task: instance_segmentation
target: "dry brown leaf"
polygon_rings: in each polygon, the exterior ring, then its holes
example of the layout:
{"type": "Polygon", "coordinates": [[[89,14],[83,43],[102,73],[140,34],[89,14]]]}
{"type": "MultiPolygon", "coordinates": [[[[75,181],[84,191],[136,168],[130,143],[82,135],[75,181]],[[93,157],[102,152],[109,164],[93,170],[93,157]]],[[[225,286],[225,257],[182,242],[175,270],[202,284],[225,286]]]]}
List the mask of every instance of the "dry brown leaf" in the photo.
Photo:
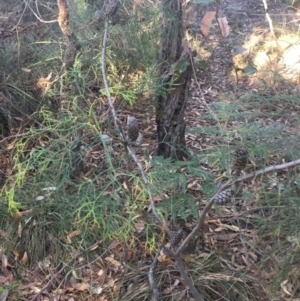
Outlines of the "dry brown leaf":
{"type": "Polygon", "coordinates": [[[15,248],[12,252],[14,256],[14,260],[17,261],[18,261],[20,257],[20,254],[15,248]]]}
{"type": "Polygon", "coordinates": [[[196,255],[192,254],[183,254],[182,257],[185,263],[187,263],[194,262],[195,260],[196,255]]]}
{"type": "Polygon", "coordinates": [[[13,214],[12,215],[13,218],[18,219],[22,216],[25,216],[31,212],[33,210],[29,209],[31,210],[27,210],[20,212],[19,211],[13,214]]]}
{"type": "Polygon", "coordinates": [[[212,224],[219,223],[219,219],[210,219],[205,221],[205,225],[210,224],[212,224]]]}
{"type": "Polygon", "coordinates": [[[251,256],[254,261],[257,261],[257,257],[258,258],[256,254],[250,251],[248,251],[249,256],[251,256]]]}
{"type": "Polygon", "coordinates": [[[223,37],[227,37],[228,36],[230,32],[230,28],[228,24],[227,18],[225,17],[221,18],[218,18],[218,22],[221,32],[221,33],[223,37]]]}
{"type": "Polygon", "coordinates": [[[115,285],[115,280],[113,278],[109,278],[106,284],[106,286],[111,288],[112,287],[115,285]]]}
{"type": "Polygon", "coordinates": [[[212,21],[215,17],[216,16],[216,12],[214,11],[208,11],[204,16],[201,22],[200,28],[202,33],[205,37],[208,37],[209,32],[212,21]]]}
{"type": "Polygon", "coordinates": [[[214,228],[214,232],[220,232],[226,229],[225,227],[221,226],[219,227],[215,229],[214,228]]]}
{"type": "Polygon", "coordinates": [[[144,221],[140,221],[136,223],[135,224],[134,226],[137,232],[141,232],[144,231],[145,227],[145,223],[144,221]]]}
{"type": "Polygon", "coordinates": [[[245,256],[241,256],[242,258],[242,259],[247,266],[247,267],[251,268],[252,266],[252,265],[249,261],[245,256]]]}
{"type": "Polygon", "coordinates": [[[80,235],[81,232],[78,230],[76,230],[71,232],[67,235],[71,238],[72,238],[76,236],[80,235]]]}
{"type": "Polygon", "coordinates": [[[6,236],[7,238],[7,232],[3,231],[4,230],[0,230],[0,236],[5,238],[6,236]]]}
{"type": "Polygon", "coordinates": [[[125,190],[129,190],[128,186],[125,180],[122,184],[122,185],[125,190]]]}
{"type": "Polygon", "coordinates": [[[0,276],[0,284],[3,284],[7,282],[8,281],[8,277],[0,276]]]}
{"type": "Polygon", "coordinates": [[[113,289],[113,293],[116,294],[119,292],[121,284],[117,284],[115,285],[114,285],[113,289]]]}
{"type": "Polygon", "coordinates": [[[292,290],[292,287],[290,283],[288,283],[288,280],[284,280],[280,285],[285,294],[286,294],[290,296],[293,294],[288,290],[292,290]]]}
{"type": "Polygon", "coordinates": [[[172,292],[176,287],[179,283],[180,282],[177,278],[174,283],[175,284],[173,284],[167,288],[162,291],[163,296],[164,295],[168,295],[172,293],[172,292]]]}
{"type": "Polygon", "coordinates": [[[89,289],[89,285],[87,283],[83,282],[79,283],[76,283],[74,287],[76,289],[80,291],[88,290],[89,289]]]}
{"type": "Polygon", "coordinates": [[[118,261],[114,259],[114,255],[111,255],[105,258],[106,263],[107,262],[114,266],[114,267],[119,268],[121,265],[122,264],[118,261]]]}
{"type": "Polygon", "coordinates": [[[26,251],[25,251],[21,259],[22,264],[25,265],[27,264],[28,260],[28,255],[26,251]]]}
{"type": "Polygon", "coordinates": [[[200,191],[201,189],[201,185],[196,181],[198,180],[194,180],[194,181],[188,184],[187,187],[187,188],[195,191],[200,191]]]}
{"type": "Polygon", "coordinates": [[[128,249],[126,253],[126,259],[127,261],[131,259],[133,255],[134,253],[135,255],[135,250],[133,249],[128,249]]]}
{"type": "Polygon", "coordinates": [[[12,175],[12,169],[10,168],[6,168],[5,173],[5,174],[7,177],[12,175]]]}
{"type": "Polygon", "coordinates": [[[10,150],[14,148],[15,148],[15,141],[7,145],[6,150],[10,150]]]}
{"type": "Polygon", "coordinates": [[[236,225],[231,225],[223,224],[222,226],[226,229],[228,229],[235,232],[239,232],[240,231],[239,227],[235,226],[236,225]]]}
{"type": "Polygon", "coordinates": [[[117,240],[115,240],[109,247],[110,250],[112,250],[119,246],[120,244],[121,243],[117,240]]]}
{"type": "Polygon", "coordinates": [[[158,257],[158,261],[166,265],[170,264],[171,262],[171,260],[170,255],[169,257],[166,253],[165,255],[163,248],[160,252],[160,255],[158,257]]]}
{"type": "Polygon", "coordinates": [[[90,174],[95,170],[92,168],[88,170],[84,175],[84,177],[86,177],[90,176],[90,174]]]}
{"type": "Polygon", "coordinates": [[[176,301],[180,301],[184,300],[186,295],[186,291],[184,289],[175,300],[176,301]]]}
{"type": "Polygon", "coordinates": [[[24,290],[29,288],[38,287],[42,285],[44,283],[40,282],[31,282],[31,283],[18,286],[18,290],[24,290]]]}
{"type": "Polygon", "coordinates": [[[80,235],[81,232],[78,230],[73,231],[71,232],[62,239],[65,243],[70,244],[71,244],[72,241],[71,240],[72,238],[77,236],[80,235]]]}
{"type": "Polygon", "coordinates": [[[42,90],[42,94],[45,95],[49,89],[50,89],[52,85],[56,80],[55,78],[52,82],[51,80],[52,74],[52,72],[50,72],[47,77],[40,77],[37,82],[36,85],[38,88],[42,90]]]}
{"type": "Polygon", "coordinates": [[[106,279],[107,273],[107,269],[100,269],[98,273],[97,274],[98,276],[97,281],[101,287],[103,285],[106,279]]]}
{"type": "Polygon", "coordinates": [[[3,265],[1,270],[3,274],[7,279],[8,281],[12,282],[14,279],[13,274],[5,267],[3,265]]]}
{"type": "Polygon", "coordinates": [[[157,202],[161,201],[165,199],[163,196],[154,196],[153,198],[155,202],[157,202]]]}

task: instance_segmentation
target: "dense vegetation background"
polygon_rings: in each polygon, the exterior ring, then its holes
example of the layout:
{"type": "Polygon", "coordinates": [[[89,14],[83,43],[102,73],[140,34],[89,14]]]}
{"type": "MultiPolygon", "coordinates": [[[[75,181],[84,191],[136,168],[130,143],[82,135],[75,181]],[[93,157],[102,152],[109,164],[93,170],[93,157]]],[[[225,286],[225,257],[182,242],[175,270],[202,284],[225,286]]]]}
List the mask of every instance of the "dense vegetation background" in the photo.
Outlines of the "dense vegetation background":
{"type": "MultiPolygon", "coordinates": [[[[299,275],[300,179],[297,163],[300,157],[299,112],[300,49],[298,1],[268,1],[268,23],[263,0],[241,1],[191,1],[182,3],[182,20],[179,33],[166,30],[166,21],[174,25],[181,17],[172,15],[165,7],[173,1],[153,1],[123,0],[117,12],[107,20],[104,11],[107,1],[75,0],[68,3],[68,25],[72,32],[68,35],[57,21],[62,11],[58,4],[65,1],[43,0],[1,0],[0,5],[0,171],[1,187],[0,210],[0,292],[2,300],[148,300],[198,300],[189,289],[178,264],[167,248],[175,249],[199,224],[201,214],[211,198],[216,201],[205,216],[205,222],[181,255],[185,270],[203,300],[298,300],[300,293],[299,275]],[[157,120],[163,121],[172,106],[172,92],[187,84],[187,89],[177,94],[182,101],[180,113],[175,109],[170,129],[180,129],[181,139],[168,139],[163,135],[164,125],[157,130],[157,120]],[[181,38],[182,46],[191,48],[190,61],[178,51],[173,66],[169,61],[175,46],[171,43],[162,50],[167,33],[168,42],[181,38]],[[131,143],[129,120],[134,120],[143,139],[138,143],[131,143]],[[239,183],[237,191],[228,190],[214,197],[219,188],[228,181],[239,183]],[[190,68],[192,79],[182,82],[177,80],[190,68]],[[175,155],[174,141],[182,146],[179,161],[175,155]],[[274,165],[279,166],[274,172],[254,174],[274,165]],[[167,228],[175,235],[170,237],[160,219],[166,221],[167,228]],[[174,123],[184,116],[185,124],[179,127],[174,123]],[[118,123],[113,116],[111,102],[116,111],[118,123]],[[104,38],[106,19],[108,27],[107,39],[104,38]],[[128,150],[128,144],[135,155],[136,161],[128,150]],[[288,169],[284,164],[295,161],[288,169]],[[103,61],[103,39],[106,51],[103,61]],[[144,177],[137,163],[141,163],[144,177]],[[104,61],[106,74],[103,79],[104,61]]],[[[176,138],[176,131],[169,131],[176,138]]]]}

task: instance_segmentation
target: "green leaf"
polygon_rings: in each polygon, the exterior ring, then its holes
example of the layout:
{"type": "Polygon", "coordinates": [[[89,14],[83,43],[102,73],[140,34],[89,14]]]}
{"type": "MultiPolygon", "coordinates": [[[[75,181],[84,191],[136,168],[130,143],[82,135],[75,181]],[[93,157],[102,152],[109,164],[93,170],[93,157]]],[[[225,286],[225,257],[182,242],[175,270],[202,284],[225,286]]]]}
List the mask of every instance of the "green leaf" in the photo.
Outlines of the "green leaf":
{"type": "Polygon", "coordinates": [[[176,65],[174,69],[174,74],[178,74],[178,73],[180,74],[186,71],[187,67],[188,67],[189,63],[187,59],[183,59],[179,60],[176,64],[176,65]]]}
{"type": "Polygon", "coordinates": [[[248,49],[244,47],[239,45],[239,46],[234,47],[234,54],[236,55],[244,53],[244,52],[248,51],[248,49]]]}
{"type": "Polygon", "coordinates": [[[257,72],[257,70],[254,66],[250,65],[248,65],[248,66],[242,69],[243,73],[248,74],[253,74],[257,72]]]}
{"type": "Polygon", "coordinates": [[[205,60],[200,60],[196,62],[199,64],[200,68],[206,69],[207,67],[208,69],[208,62],[205,60]]]}

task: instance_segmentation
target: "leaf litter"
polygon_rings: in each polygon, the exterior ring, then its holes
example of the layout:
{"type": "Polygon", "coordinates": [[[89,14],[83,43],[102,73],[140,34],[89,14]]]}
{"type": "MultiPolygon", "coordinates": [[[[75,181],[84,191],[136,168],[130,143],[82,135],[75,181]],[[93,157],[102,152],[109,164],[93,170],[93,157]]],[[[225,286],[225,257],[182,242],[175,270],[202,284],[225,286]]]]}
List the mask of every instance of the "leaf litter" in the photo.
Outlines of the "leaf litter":
{"type": "MultiPolygon", "coordinates": [[[[238,278],[236,272],[244,270],[248,271],[249,290],[253,289],[251,300],[267,300],[263,287],[279,267],[271,263],[274,270],[269,272],[265,270],[261,272],[258,265],[264,251],[259,242],[269,237],[259,237],[254,222],[254,212],[260,210],[253,201],[247,204],[242,203],[236,213],[230,205],[224,205],[209,212],[202,235],[202,245],[200,250],[186,258],[188,272],[195,272],[194,277],[197,281],[212,281],[229,279],[234,282],[246,282],[245,278],[238,278]],[[212,271],[221,265],[228,271],[221,273],[212,271]],[[195,262],[202,260],[198,267],[195,262]],[[242,225],[236,224],[238,219],[242,225]],[[192,271],[195,265],[197,271],[192,271]]],[[[130,242],[130,250],[117,240],[109,248],[104,256],[95,255],[92,263],[84,256],[78,258],[72,266],[73,271],[70,276],[67,268],[58,274],[53,283],[44,293],[39,296],[39,300],[82,300],[88,296],[92,300],[111,300],[117,298],[121,300],[139,300],[140,294],[132,292],[137,285],[141,293],[146,292],[151,293],[147,280],[146,272],[149,267],[153,253],[145,244],[145,221],[139,220],[135,225],[140,238],[130,242]]],[[[226,75],[232,64],[225,45],[222,47],[218,46],[213,54],[208,58],[210,70],[199,68],[191,86],[191,97],[186,114],[188,128],[201,128],[217,124],[217,120],[206,120],[199,117],[212,113],[211,105],[215,102],[224,101],[230,103],[237,99],[248,90],[259,90],[259,85],[251,86],[251,76],[257,72],[249,66],[244,67],[244,76],[238,78],[239,90],[233,89],[237,78],[226,75]],[[223,92],[230,94],[223,100],[223,92]]],[[[57,271],[51,264],[51,257],[50,264],[41,261],[32,271],[26,271],[23,277],[25,281],[12,293],[11,300],[20,297],[31,299],[57,271]]],[[[163,295],[170,296],[174,295],[178,300],[185,300],[186,286],[175,271],[173,259],[162,251],[159,258],[161,264],[158,268],[157,275],[163,295]]],[[[187,134],[187,143],[196,153],[210,147],[217,147],[225,142],[223,138],[213,138],[204,133],[187,134]]],[[[212,39],[203,44],[204,48],[218,42],[216,27],[210,28],[216,14],[213,10],[207,11],[200,24],[198,20],[188,20],[200,27],[203,35],[208,39],[212,34],[212,39]]],[[[84,177],[88,178],[91,173],[105,158],[102,149],[96,145],[87,151],[84,177]]],[[[145,121],[141,118],[139,129],[144,135],[143,145],[151,146],[150,153],[156,148],[153,135],[155,131],[154,118],[145,121]]],[[[8,262],[6,254],[1,251],[1,284],[9,285],[14,282],[14,265],[8,262]]],[[[8,153],[2,152],[0,156],[3,178],[10,178],[11,172],[8,153]]],[[[187,184],[187,191],[198,199],[202,181],[196,177],[187,184]]],[[[218,18],[223,38],[239,30],[228,26],[227,18],[218,18]]],[[[294,289],[290,279],[285,279],[280,284],[282,291],[280,297],[292,296],[294,289]]],[[[125,124],[126,117],[131,114],[137,118],[144,116],[143,108],[133,108],[128,107],[123,119],[125,124]]],[[[16,249],[14,252],[16,263],[26,265],[26,251],[20,255],[16,249]]],[[[267,190],[274,191],[280,186],[280,178],[276,177],[269,182],[267,190]]],[[[81,232],[73,231],[61,238],[68,244],[72,244],[72,239],[77,237],[81,232]]],[[[261,189],[261,181],[247,182],[245,190],[261,189]]],[[[213,287],[204,286],[205,294],[213,296],[213,287]]],[[[192,219],[184,222],[185,227],[192,228],[196,221],[192,219]]],[[[4,289],[1,293],[1,300],[8,300],[8,290],[4,289]]],[[[293,245],[297,244],[297,237],[291,235],[287,238],[293,245]]],[[[158,195],[154,197],[158,203],[165,199],[165,195],[158,195]]],[[[248,107],[246,102],[245,111],[255,112],[256,108],[248,107]]],[[[257,115],[255,122],[264,122],[262,115],[257,115]]],[[[278,160],[277,154],[271,154],[270,160],[278,160]]],[[[7,145],[7,150],[14,149],[13,142],[7,145]]],[[[37,196],[35,201],[44,201],[44,196],[37,196]]],[[[137,147],[137,153],[143,162],[143,155],[137,147]]],[[[285,118],[269,121],[284,123],[285,118]]],[[[48,187],[45,192],[50,193],[56,187],[48,187]]],[[[240,46],[239,54],[244,54],[244,47],[240,46]]],[[[228,125],[234,127],[234,121],[228,121],[228,125]]],[[[229,144],[234,141],[234,137],[229,137],[229,144]]],[[[277,106],[285,107],[283,100],[277,106]]],[[[250,168],[255,165],[255,160],[250,163],[250,168]]],[[[245,35],[250,29],[246,24],[245,35]]],[[[280,261],[274,253],[274,261],[280,261]]],[[[271,240],[267,250],[272,248],[271,240]]],[[[22,236],[22,228],[17,235],[22,236]]],[[[269,109],[261,107],[261,111],[269,109]]],[[[222,170],[214,169],[214,173],[222,170]]],[[[6,236],[5,231],[0,236],[6,236]]],[[[98,186],[102,185],[101,178],[98,186]]],[[[113,192],[108,190],[108,195],[113,192]]],[[[237,300],[234,296],[231,300],[237,300]]]]}

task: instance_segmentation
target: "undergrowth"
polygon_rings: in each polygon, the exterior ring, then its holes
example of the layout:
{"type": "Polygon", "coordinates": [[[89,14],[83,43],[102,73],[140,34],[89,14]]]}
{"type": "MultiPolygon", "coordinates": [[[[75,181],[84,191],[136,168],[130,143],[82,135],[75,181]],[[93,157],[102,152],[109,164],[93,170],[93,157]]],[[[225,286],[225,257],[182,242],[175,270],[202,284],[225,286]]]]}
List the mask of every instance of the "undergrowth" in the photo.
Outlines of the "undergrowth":
{"type": "MultiPolygon", "coordinates": [[[[1,245],[10,256],[10,260],[32,266],[50,256],[53,265],[72,258],[77,250],[85,250],[96,241],[103,240],[101,252],[109,252],[109,245],[116,240],[125,248],[140,248],[136,260],[148,264],[159,243],[166,242],[163,231],[149,212],[149,196],[134,163],[127,153],[116,129],[106,102],[106,92],[103,87],[101,71],[101,54],[103,25],[93,20],[94,6],[76,0],[71,6],[72,20],[79,46],[75,63],[70,70],[61,72],[63,49],[58,24],[43,24],[41,31],[26,32],[26,38],[6,40],[0,51],[0,69],[5,71],[0,79],[1,98],[0,115],[3,136],[7,136],[3,150],[12,162],[0,197],[0,226],[6,234],[0,237],[1,245]],[[8,139],[8,131],[14,134],[8,139]]],[[[188,234],[199,217],[199,211],[225,180],[237,177],[235,152],[242,147],[248,150],[247,163],[242,172],[247,173],[272,165],[297,159],[300,155],[298,129],[299,95],[266,95],[266,90],[252,92],[240,91],[234,101],[225,93],[219,100],[207,105],[206,112],[199,117],[205,126],[187,129],[187,134],[198,135],[201,142],[201,151],[194,153],[186,162],[176,162],[149,154],[149,144],[138,147],[156,203],[158,213],[166,219],[174,230],[183,225],[188,234]]],[[[226,207],[214,206],[210,216],[211,220],[224,221],[235,209],[242,217],[243,226],[241,230],[252,235],[239,237],[258,258],[254,264],[263,271],[271,275],[268,289],[275,294],[287,278],[296,287],[299,271],[297,267],[299,243],[299,202],[300,180],[296,169],[253,179],[244,183],[242,196],[226,207]],[[250,231],[257,229],[255,235],[250,231]]],[[[125,23],[110,26],[106,60],[108,81],[124,128],[125,122],[123,110],[136,106],[137,112],[142,105],[143,113],[154,114],[155,96],[165,92],[157,73],[161,17],[158,7],[150,2],[131,18],[121,9],[125,23]]],[[[216,229],[206,223],[198,255],[187,260],[194,283],[208,301],[223,297],[232,300],[261,300],[261,292],[256,288],[260,285],[242,269],[242,255],[238,254],[237,266],[232,269],[236,250],[211,240],[209,234],[216,229]]],[[[116,300],[147,300],[151,294],[146,275],[142,274],[140,288],[131,292],[121,290],[135,275],[131,270],[120,281],[120,292],[111,293],[116,300]]],[[[173,283],[178,274],[171,262],[168,267],[161,266],[155,275],[158,284],[173,283]]],[[[181,284],[181,288],[163,296],[163,301],[179,297],[186,288],[181,284]]],[[[50,5],[44,16],[54,16],[50,5]]],[[[239,226],[236,218],[228,226],[239,226]]]]}

